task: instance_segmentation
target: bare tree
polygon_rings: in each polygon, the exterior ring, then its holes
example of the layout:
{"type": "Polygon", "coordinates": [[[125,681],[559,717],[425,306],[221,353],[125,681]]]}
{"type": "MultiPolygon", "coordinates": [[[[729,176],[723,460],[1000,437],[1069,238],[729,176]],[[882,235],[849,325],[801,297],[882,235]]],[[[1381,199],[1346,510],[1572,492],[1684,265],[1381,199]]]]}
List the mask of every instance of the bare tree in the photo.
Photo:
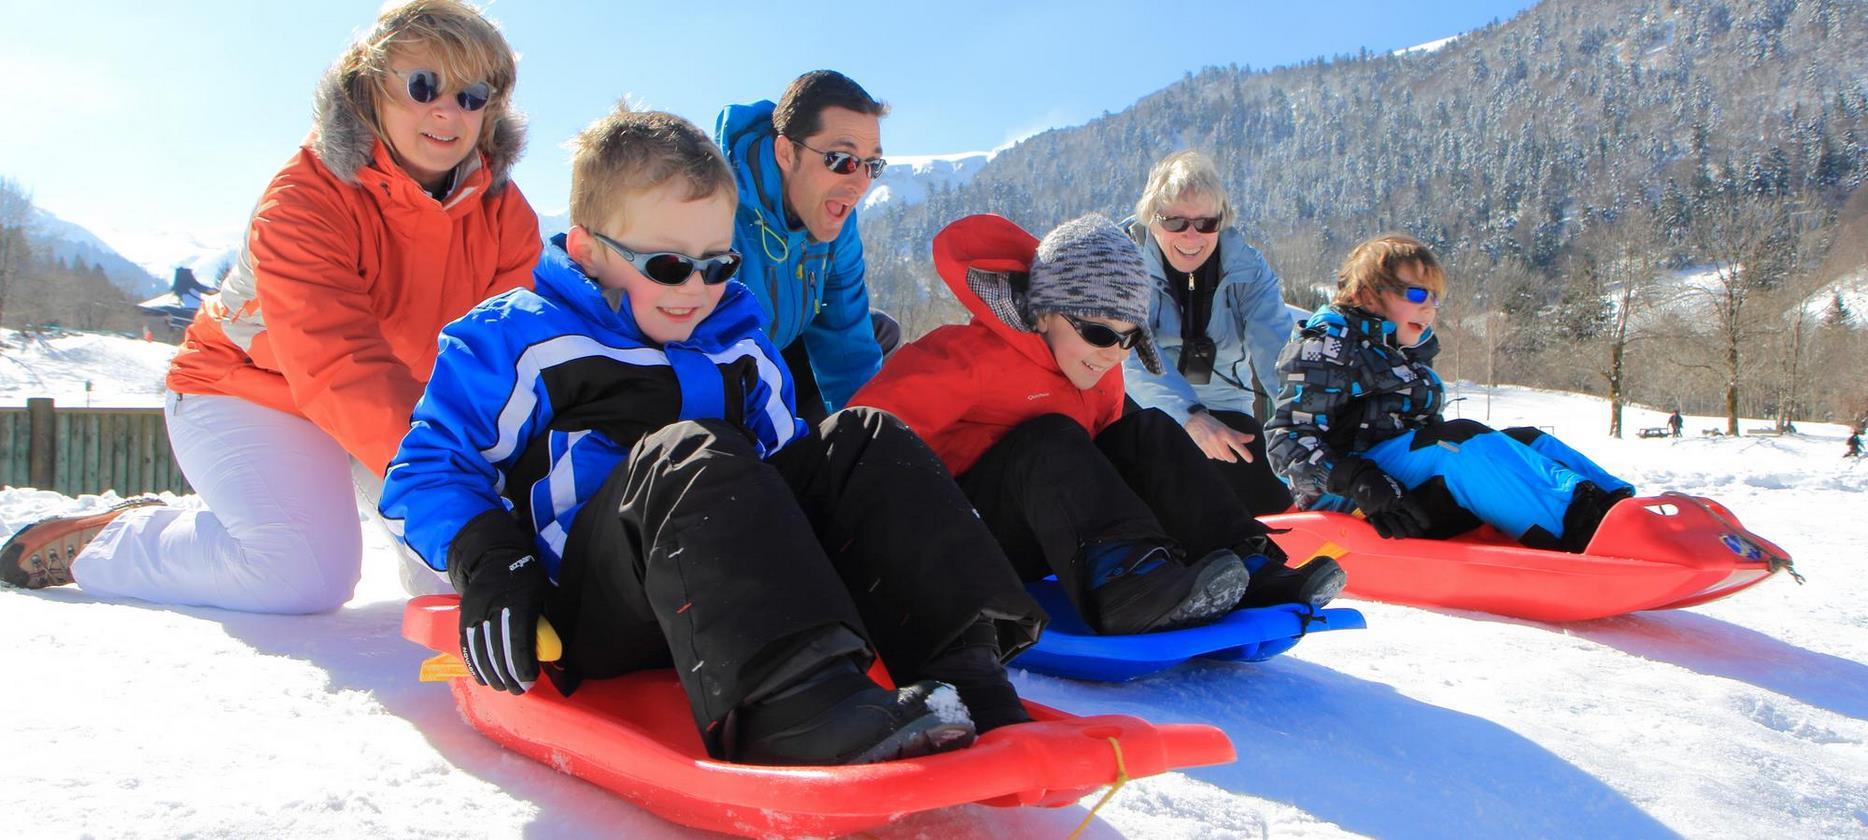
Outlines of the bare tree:
{"type": "Polygon", "coordinates": [[[1794,215],[1788,198],[1738,188],[1720,192],[1701,216],[1700,243],[1714,264],[1707,282],[1687,290],[1688,297],[1697,299],[1709,316],[1725,384],[1725,408],[1728,434],[1738,435],[1739,399],[1746,351],[1757,338],[1775,328],[1760,313],[1762,298],[1781,282],[1786,266],[1795,264],[1797,238],[1790,229],[1794,215]]]}
{"type": "Polygon", "coordinates": [[[1598,371],[1607,384],[1610,409],[1608,435],[1620,438],[1624,433],[1623,415],[1628,396],[1628,356],[1631,346],[1650,337],[1647,310],[1657,302],[1661,267],[1660,234],[1651,215],[1636,210],[1587,234],[1579,265],[1584,277],[1600,296],[1612,302],[1610,315],[1597,339],[1603,350],[1598,371]]]}
{"type": "Polygon", "coordinates": [[[31,259],[30,247],[26,234],[26,226],[30,221],[33,207],[29,193],[11,179],[0,177],[0,322],[4,321],[6,302],[18,279],[24,272],[31,259]]]}

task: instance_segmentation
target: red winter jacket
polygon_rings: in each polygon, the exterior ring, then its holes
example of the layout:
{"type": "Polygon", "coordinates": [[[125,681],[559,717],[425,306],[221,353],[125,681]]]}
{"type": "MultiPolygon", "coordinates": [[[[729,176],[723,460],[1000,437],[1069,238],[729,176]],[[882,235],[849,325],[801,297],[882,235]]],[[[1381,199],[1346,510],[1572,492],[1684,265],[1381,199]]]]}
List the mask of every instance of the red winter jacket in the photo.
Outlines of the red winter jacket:
{"type": "Polygon", "coordinates": [[[1029,329],[1013,302],[1011,273],[1025,274],[1035,254],[1038,240],[1007,219],[994,215],[975,215],[949,224],[932,241],[936,269],[953,292],[975,317],[969,324],[943,326],[894,352],[877,375],[853,397],[850,404],[870,406],[892,412],[923,438],[956,477],[970,469],[984,452],[1015,427],[1048,413],[1071,417],[1094,436],[1121,417],[1125,384],[1120,366],[1110,370],[1091,390],[1080,390],[1065,377],[1043,337],[1029,329]]]}

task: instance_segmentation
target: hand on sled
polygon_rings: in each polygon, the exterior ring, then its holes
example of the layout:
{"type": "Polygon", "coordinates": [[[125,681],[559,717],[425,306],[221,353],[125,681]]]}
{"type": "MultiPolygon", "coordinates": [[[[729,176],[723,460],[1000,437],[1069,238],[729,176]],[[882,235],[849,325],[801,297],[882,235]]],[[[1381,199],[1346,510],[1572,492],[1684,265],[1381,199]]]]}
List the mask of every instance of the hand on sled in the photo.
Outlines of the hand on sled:
{"type": "Polygon", "coordinates": [[[1356,463],[1348,481],[1347,494],[1382,538],[1415,538],[1425,535],[1433,523],[1425,505],[1397,480],[1370,461],[1361,460],[1356,463]]]}
{"type": "Polygon", "coordinates": [[[496,550],[481,554],[464,574],[466,581],[461,590],[460,619],[461,657],[477,683],[521,695],[533,685],[539,674],[538,632],[549,582],[541,562],[531,554],[510,550],[496,550]]]}

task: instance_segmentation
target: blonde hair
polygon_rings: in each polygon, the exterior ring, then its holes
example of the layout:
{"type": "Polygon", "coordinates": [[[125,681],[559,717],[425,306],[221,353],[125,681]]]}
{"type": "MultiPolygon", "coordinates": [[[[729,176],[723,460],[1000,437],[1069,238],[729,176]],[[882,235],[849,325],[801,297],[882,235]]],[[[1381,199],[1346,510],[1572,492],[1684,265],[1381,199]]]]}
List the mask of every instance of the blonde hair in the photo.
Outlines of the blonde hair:
{"type": "Polygon", "coordinates": [[[1411,263],[1417,266],[1417,284],[1444,298],[1446,286],[1444,272],[1431,250],[1417,239],[1403,234],[1389,233],[1363,241],[1350,252],[1338,272],[1338,288],[1332,300],[1332,304],[1368,307],[1376,304],[1379,293],[1386,291],[1401,291],[1408,285],[1397,276],[1396,271],[1401,265],[1411,263]]]}
{"type": "Polygon", "coordinates": [[[613,112],[590,124],[572,140],[571,222],[592,231],[599,226],[620,222],[619,215],[627,196],[656,188],[676,178],[686,185],[683,201],[698,200],[723,192],[731,202],[737,202],[737,188],[731,171],[721,151],[702,130],[680,116],[658,111],[633,112],[622,102],[613,112]]]}
{"type": "Polygon", "coordinates": [[[473,7],[457,0],[411,0],[384,8],[370,30],[359,35],[336,62],[341,83],[354,113],[383,138],[378,104],[393,96],[399,81],[390,70],[391,56],[399,51],[419,49],[429,52],[437,64],[443,88],[450,91],[484,81],[493,89],[475,146],[480,152],[491,152],[494,130],[509,107],[511,93],[516,80],[516,58],[496,26],[473,7]]]}
{"type": "Polygon", "coordinates": [[[1231,227],[1236,217],[1236,211],[1230,203],[1214,162],[1205,154],[1192,150],[1184,150],[1169,155],[1161,160],[1151,169],[1143,192],[1135,207],[1135,219],[1143,225],[1152,225],[1156,214],[1162,214],[1168,205],[1179,200],[1197,196],[1209,198],[1220,206],[1222,227],[1231,227]]]}

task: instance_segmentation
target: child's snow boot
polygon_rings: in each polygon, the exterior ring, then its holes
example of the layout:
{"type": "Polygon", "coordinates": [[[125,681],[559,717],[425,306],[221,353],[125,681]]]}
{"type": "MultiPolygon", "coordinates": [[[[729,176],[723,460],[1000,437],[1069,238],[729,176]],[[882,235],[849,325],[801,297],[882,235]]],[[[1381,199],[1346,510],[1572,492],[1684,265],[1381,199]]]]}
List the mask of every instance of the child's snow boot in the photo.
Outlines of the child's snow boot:
{"type": "Polygon", "coordinates": [[[1626,486],[1614,491],[1605,491],[1594,482],[1582,481],[1575,486],[1571,502],[1564,515],[1564,533],[1560,543],[1561,550],[1576,553],[1584,553],[1607,514],[1618,503],[1633,496],[1633,488],[1626,486]]]}
{"type": "Polygon", "coordinates": [[[1032,720],[1011,683],[1001,660],[1001,650],[996,627],[992,621],[983,619],[970,626],[947,648],[928,661],[922,672],[923,676],[953,685],[964,702],[980,734],[1005,725],[1028,722],[1032,720]]]}
{"type": "Polygon", "coordinates": [[[786,689],[734,711],[726,739],[729,759],[736,762],[771,765],[838,765],[871,763],[943,752],[969,746],[975,738],[974,725],[953,686],[927,679],[892,691],[874,684],[848,657],[838,656],[786,689]]]}
{"type": "Polygon", "coordinates": [[[1250,584],[1239,606],[1246,607],[1261,607],[1282,604],[1306,604],[1314,608],[1322,608],[1337,596],[1346,585],[1347,577],[1340,565],[1331,557],[1320,555],[1295,568],[1279,563],[1267,563],[1261,568],[1252,570],[1250,584]]]}
{"type": "Polygon", "coordinates": [[[1190,626],[1210,621],[1232,610],[1248,587],[1249,575],[1242,560],[1230,550],[1216,550],[1189,566],[1181,564],[1169,548],[1155,543],[1132,541],[1109,541],[1084,547],[1078,557],[1089,583],[1088,604],[1094,615],[1084,616],[1094,629],[1103,634],[1132,634],[1190,626]]]}

